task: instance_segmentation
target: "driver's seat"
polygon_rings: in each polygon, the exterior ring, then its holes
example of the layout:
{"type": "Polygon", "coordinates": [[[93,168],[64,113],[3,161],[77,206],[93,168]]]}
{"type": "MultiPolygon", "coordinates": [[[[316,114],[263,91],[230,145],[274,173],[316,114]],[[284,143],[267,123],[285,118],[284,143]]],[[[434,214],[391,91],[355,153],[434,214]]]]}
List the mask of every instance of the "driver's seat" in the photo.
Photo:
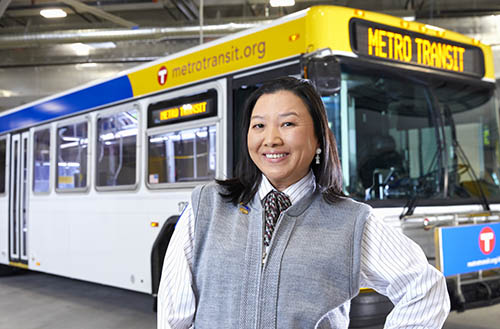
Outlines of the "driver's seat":
{"type": "Polygon", "coordinates": [[[382,135],[378,134],[376,135],[367,135],[362,149],[359,150],[359,162],[358,171],[362,184],[365,189],[370,187],[374,184],[373,179],[374,170],[378,169],[403,168],[403,159],[396,149],[396,144],[394,138],[388,134],[382,135]]]}

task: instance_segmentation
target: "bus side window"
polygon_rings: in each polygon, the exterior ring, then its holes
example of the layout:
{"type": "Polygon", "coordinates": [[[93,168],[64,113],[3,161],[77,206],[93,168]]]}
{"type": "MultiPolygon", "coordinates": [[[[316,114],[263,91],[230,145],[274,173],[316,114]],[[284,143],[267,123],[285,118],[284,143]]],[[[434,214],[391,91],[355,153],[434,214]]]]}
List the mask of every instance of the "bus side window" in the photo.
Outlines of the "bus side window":
{"type": "Polygon", "coordinates": [[[34,138],[33,157],[34,161],[33,172],[33,191],[39,193],[45,192],[49,192],[50,156],[50,130],[51,129],[47,128],[34,132],[34,138]]]}
{"type": "Polygon", "coordinates": [[[96,187],[130,186],[135,185],[137,174],[136,175],[137,153],[136,149],[137,141],[138,117],[138,110],[132,108],[132,110],[115,113],[99,117],[97,121],[97,147],[96,152],[97,156],[96,163],[96,187]]]}
{"type": "Polygon", "coordinates": [[[56,158],[57,162],[56,179],[56,188],[61,191],[83,189],[87,187],[87,180],[88,140],[88,121],[66,124],[57,128],[57,145],[56,158]]]}
{"type": "Polygon", "coordinates": [[[0,142],[0,194],[1,194],[5,193],[6,173],[6,139],[1,139],[0,142]]]}
{"type": "Polygon", "coordinates": [[[154,184],[183,182],[202,181],[212,180],[215,176],[216,164],[216,125],[201,127],[153,135],[149,137],[148,146],[148,183],[152,185],[154,184]]]}

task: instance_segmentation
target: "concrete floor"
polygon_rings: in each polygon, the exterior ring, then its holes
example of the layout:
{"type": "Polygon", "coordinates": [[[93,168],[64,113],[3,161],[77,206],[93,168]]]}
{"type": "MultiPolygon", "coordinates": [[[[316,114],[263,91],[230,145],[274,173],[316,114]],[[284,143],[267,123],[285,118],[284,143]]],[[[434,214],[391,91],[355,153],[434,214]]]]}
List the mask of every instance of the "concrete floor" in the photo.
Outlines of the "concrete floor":
{"type": "Polygon", "coordinates": [[[152,310],[152,296],[124,290],[35,272],[26,274],[4,277],[0,277],[0,329],[133,329],[156,329],[156,314],[152,310]]]}
{"type": "MultiPolygon", "coordinates": [[[[60,277],[48,275],[41,273],[31,272],[26,274],[4,277],[0,277],[0,329],[156,329],[156,315],[152,310],[152,298],[148,295],[60,277]]],[[[459,313],[451,313],[443,329],[500,329],[500,305],[459,313]]],[[[365,329],[382,329],[382,325],[365,329]]]]}

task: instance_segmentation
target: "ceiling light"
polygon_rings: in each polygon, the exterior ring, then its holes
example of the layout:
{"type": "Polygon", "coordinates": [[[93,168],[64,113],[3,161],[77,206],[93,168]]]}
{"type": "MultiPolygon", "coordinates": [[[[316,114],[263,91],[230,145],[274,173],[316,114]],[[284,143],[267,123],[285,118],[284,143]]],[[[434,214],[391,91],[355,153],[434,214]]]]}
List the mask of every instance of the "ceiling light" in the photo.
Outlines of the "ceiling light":
{"type": "Polygon", "coordinates": [[[18,96],[19,94],[15,92],[10,90],[0,89],[0,97],[9,97],[18,96]]]}
{"type": "Polygon", "coordinates": [[[295,5],[295,1],[293,0],[270,0],[270,5],[273,7],[284,7],[293,6],[295,5]]]}
{"type": "Polygon", "coordinates": [[[53,8],[51,9],[44,9],[40,11],[40,15],[46,18],[59,18],[66,17],[67,15],[67,13],[61,9],[57,8],[53,8]]]}

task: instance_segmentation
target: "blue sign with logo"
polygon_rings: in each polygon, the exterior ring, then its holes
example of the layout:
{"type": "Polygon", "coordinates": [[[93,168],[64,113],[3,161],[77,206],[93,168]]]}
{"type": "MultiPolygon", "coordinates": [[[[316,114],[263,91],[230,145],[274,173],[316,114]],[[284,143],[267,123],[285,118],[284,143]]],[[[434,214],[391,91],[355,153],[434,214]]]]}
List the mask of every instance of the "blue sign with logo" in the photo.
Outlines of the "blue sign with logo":
{"type": "Polygon", "coordinates": [[[488,223],[479,225],[467,225],[448,227],[442,227],[438,229],[439,257],[440,268],[445,276],[449,276],[500,267],[500,247],[496,238],[500,238],[500,223],[488,223]]]}

